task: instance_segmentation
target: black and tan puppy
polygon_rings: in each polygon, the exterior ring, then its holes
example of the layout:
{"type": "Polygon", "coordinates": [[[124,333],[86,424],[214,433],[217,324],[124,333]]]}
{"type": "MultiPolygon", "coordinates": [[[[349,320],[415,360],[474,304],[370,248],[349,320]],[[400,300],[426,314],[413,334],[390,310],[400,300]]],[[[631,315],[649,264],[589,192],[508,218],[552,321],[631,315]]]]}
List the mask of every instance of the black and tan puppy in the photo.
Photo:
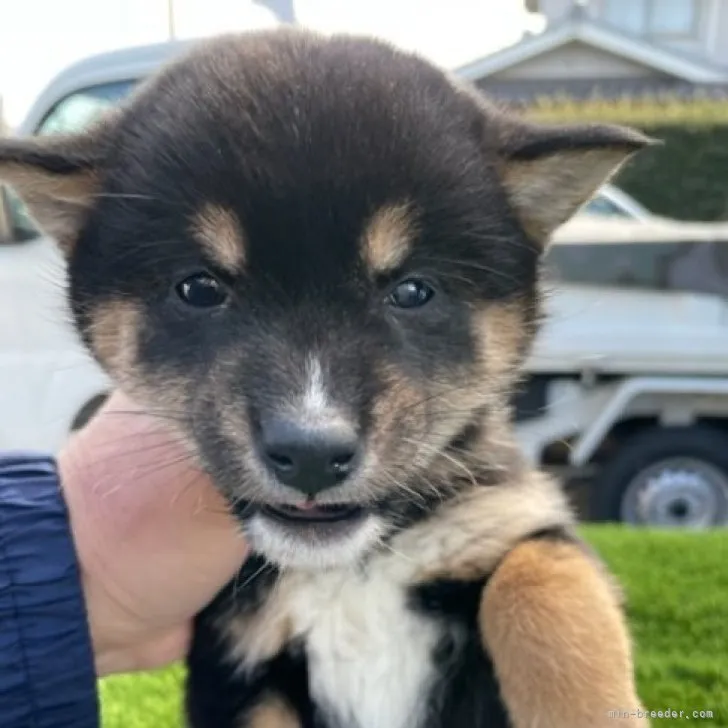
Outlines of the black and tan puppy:
{"type": "Polygon", "coordinates": [[[148,82],[125,107],[83,136],[1,143],[0,175],[19,189],[39,222],[56,237],[70,260],[70,301],[83,339],[120,387],[176,424],[230,503],[255,554],[198,622],[189,661],[188,714],[193,728],[594,728],[620,725],[608,711],[637,709],[629,639],[616,590],[599,564],[571,533],[572,519],[559,487],[523,464],[508,427],[508,396],[539,318],[538,261],[548,237],[633,153],[649,141],[637,133],[611,126],[539,127],[508,116],[427,62],[372,40],[283,31],[217,39],[204,44],[148,82]]]}

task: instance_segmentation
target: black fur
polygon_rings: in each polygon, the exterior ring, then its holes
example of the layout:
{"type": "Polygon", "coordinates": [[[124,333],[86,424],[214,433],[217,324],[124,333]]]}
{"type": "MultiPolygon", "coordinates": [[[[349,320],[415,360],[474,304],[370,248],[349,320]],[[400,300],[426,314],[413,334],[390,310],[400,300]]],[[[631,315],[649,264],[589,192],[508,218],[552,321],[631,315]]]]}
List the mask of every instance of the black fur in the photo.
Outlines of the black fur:
{"type": "MultiPolygon", "coordinates": [[[[187,705],[193,728],[239,728],[244,715],[266,698],[281,697],[298,714],[302,728],[392,728],[340,725],[310,702],[306,644],[293,642],[248,675],[237,671],[219,630],[235,614],[265,610],[272,588],[297,558],[334,560],[349,547],[362,550],[341,568],[369,568],[403,530],[425,523],[445,503],[469,490],[518,483],[525,470],[506,427],[509,390],[534,335],[540,311],[537,281],[544,226],[530,224],[552,202],[551,225],[585,200],[602,167],[581,187],[578,154],[568,171],[569,199],[560,205],[558,186],[544,184],[532,162],[568,151],[617,150],[616,158],[646,143],[640,135],[604,125],[547,130],[502,113],[421,58],[373,40],[338,36],[329,39],[293,30],[221,38],[201,46],[145,84],[124,108],[89,133],[67,140],[0,143],[0,175],[24,184],[35,175],[47,183],[42,196],[26,185],[34,214],[52,227],[63,191],[77,203],[62,229],[69,258],[70,300],[78,329],[91,350],[120,385],[183,432],[257,548],[280,562],[281,571],[255,556],[198,620],[190,656],[187,705]],[[330,421],[344,420],[372,465],[327,491],[328,504],[354,505],[372,528],[358,532],[371,541],[360,547],[344,523],[340,539],[291,528],[281,537],[280,520],[261,518],[262,507],[301,505],[301,495],[277,480],[261,454],[261,421],[295,408],[308,381],[311,356],[322,371],[330,421]],[[206,205],[222,209],[238,231],[239,267],[224,266],[200,240],[192,221],[206,205]],[[401,261],[383,271],[371,262],[365,234],[374,216],[395,206],[407,207],[405,230],[391,232],[384,244],[407,244],[401,261]],[[180,282],[199,272],[214,277],[228,298],[214,310],[189,307],[178,296],[180,282]],[[390,305],[393,287],[415,277],[435,292],[426,306],[409,311],[390,305]]],[[[433,660],[438,672],[421,728],[497,728],[507,724],[492,666],[477,631],[477,607],[485,581],[440,580],[411,586],[409,606],[442,632],[433,660]]],[[[533,535],[539,538],[565,538],[558,526],[533,535]]]]}
{"type": "Polygon", "coordinates": [[[253,613],[265,607],[265,603],[279,576],[278,570],[260,557],[252,555],[247,560],[236,577],[196,619],[191,648],[187,660],[188,668],[185,695],[188,720],[192,728],[239,728],[241,717],[267,698],[280,696],[293,709],[302,721],[301,728],[316,728],[313,705],[308,694],[308,678],[306,660],[301,645],[294,644],[268,662],[257,667],[251,676],[240,675],[237,664],[228,658],[229,645],[225,644],[220,627],[231,616],[253,613]]]}
{"type": "Polygon", "coordinates": [[[499,690],[492,662],[483,649],[477,626],[477,614],[486,580],[468,582],[440,580],[412,588],[412,606],[444,624],[446,634],[433,658],[438,666],[438,680],[429,699],[429,711],[422,728],[508,728],[507,714],[499,695],[499,690]]]}
{"type": "Polygon", "coordinates": [[[206,621],[202,615],[197,621],[193,641],[188,659],[188,674],[185,693],[186,712],[191,728],[240,728],[242,717],[268,698],[281,698],[293,710],[301,722],[301,728],[328,728],[315,719],[314,707],[308,693],[308,676],[305,656],[300,647],[293,645],[270,661],[258,667],[251,677],[241,677],[236,670],[236,665],[227,658],[227,650],[220,643],[220,636],[206,621]]]}

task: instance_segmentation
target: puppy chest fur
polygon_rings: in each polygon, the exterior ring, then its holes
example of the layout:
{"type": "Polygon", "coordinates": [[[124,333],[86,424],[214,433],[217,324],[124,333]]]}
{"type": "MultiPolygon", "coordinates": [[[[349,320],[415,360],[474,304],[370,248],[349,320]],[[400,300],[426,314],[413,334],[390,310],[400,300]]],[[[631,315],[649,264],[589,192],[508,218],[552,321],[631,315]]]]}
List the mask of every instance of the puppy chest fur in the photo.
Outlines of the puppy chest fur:
{"type": "Polygon", "coordinates": [[[312,700],[329,726],[357,726],[361,728],[410,728],[421,725],[428,695],[438,672],[432,658],[445,629],[410,606],[406,571],[395,561],[385,558],[376,560],[358,573],[337,571],[288,574],[282,575],[279,589],[286,596],[272,592],[270,604],[262,609],[284,613],[290,624],[290,639],[301,644],[308,664],[308,684],[312,700]],[[284,598],[285,604],[274,604],[284,598]]]}
{"type": "MultiPolygon", "coordinates": [[[[476,634],[474,613],[468,625],[462,615],[450,619],[429,605],[428,583],[419,589],[411,583],[412,568],[396,558],[381,555],[356,571],[300,572],[281,574],[254,616],[225,616],[215,624],[223,640],[218,659],[236,671],[239,696],[252,692],[261,696],[250,705],[238,705],[235,725],[244,728],[256,728],[255,711],[274,698],[283,701],[301,728],[445,728],[436,693],[448,691],[447,673],[463,660],[466,640],[476,634]],[[306,667],[298,675],[299,685],[278,684],[267,675],[270,666],[287,654],[296,654],[306,667]],[[303,706],[290,696],[300,690],[308,696],[303,706]]],[[[195,698],[195,675],[206,667],[195,663],[191,660],[191,698],[195,698]]],[[[478,688],[485,693],[490,687],[485,679],[478,688]]],[[[220,722],[214,728],[228,728],[220,722]]],[[[482,583],[474,585],[476,593],[482,583]]]]}
{"type": "MultiPolygon", "coordinates": [[[[485,489],[397,536],[389,545],[354,567],[324,570],[278,570],[257,559],[248,564],[224,597],[203,619],[217,635],[216,670],[226,663],[234,693],[236,727],[256,728],[255,712],[272,699],[283,701],[302,728],[441,728],[448,726],[506,726],[506,717],[489,658],[482,648],[478,624],[478,607],[486,580],[505,552],[532,533],[567,526],[571,519],[560,492],[551,482],[537,477],[522,486],[485,489]],[[282,660],[298,660],[304,667],[287,680],[279,680],[276,666],[282,660]],[[500,524],[494,514],[508,502],[514,517],[500,524]],[[306,696],[303,702],[296,698],[298,691],[306,696]],[[465,723],[452,723],[456,715],[465,723]]],[[[209,670],[209,656],[198,648],[192,652],[190,692],[193,700],[204,701],[202,675],[209,670]]],[[[227,728],[226,723],[214,723],[215,728],[227,728]]],[[[193,728],[208,728],[203,721],[193,728]]]]}

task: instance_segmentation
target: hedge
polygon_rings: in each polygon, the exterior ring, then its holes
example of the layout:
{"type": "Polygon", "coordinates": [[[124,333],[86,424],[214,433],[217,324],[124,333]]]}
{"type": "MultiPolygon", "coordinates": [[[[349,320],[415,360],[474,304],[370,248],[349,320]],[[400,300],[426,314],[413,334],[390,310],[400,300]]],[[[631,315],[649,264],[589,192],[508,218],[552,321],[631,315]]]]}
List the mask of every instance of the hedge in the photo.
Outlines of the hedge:
{"type": "Polygon", "coordinates": [[[728,220],[728,100],[700,99],[689,101],[667,98],[647,100],[624,99],[615,101],[597,100],[582,102],[557,99],[540,99],[525,112],[530,117],[549,122],[603,121],[633,126],[662,141],[663,145],[644,150],[621,172],[615,182],[656,214],[687,220],[728,220]]]}

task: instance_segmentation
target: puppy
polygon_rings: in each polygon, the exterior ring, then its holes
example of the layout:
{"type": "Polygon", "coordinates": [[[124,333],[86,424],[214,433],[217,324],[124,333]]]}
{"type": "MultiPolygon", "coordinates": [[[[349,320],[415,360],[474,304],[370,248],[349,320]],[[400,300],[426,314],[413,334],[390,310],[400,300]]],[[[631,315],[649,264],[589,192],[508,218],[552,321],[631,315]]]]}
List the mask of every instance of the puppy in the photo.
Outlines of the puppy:
{"type": "Polygon", "coordinates": [[[0,144],[0,175],[16,187],[39,222],[68,256],[70,302],[80,335],[115,383],[175,426],[228,501],[254,553],[234,580],[199,617],[189,658],[187,713],[192,728],[612,728],[623,723],[609,712],[637,710],[630,642],[616,589],[603,567],[574,534],[572,516],[559,486],[523,463],[509,427],[509,396],[539,319],[539,261],[550,234],[649,139],[632,130],[606,125],[543,127],[507,115],[474,90],[418,57],[373,40],[288,30],[223,37],[202,44],[150,80],[117,112],[79,136],[7,141],[0,144]]]}

